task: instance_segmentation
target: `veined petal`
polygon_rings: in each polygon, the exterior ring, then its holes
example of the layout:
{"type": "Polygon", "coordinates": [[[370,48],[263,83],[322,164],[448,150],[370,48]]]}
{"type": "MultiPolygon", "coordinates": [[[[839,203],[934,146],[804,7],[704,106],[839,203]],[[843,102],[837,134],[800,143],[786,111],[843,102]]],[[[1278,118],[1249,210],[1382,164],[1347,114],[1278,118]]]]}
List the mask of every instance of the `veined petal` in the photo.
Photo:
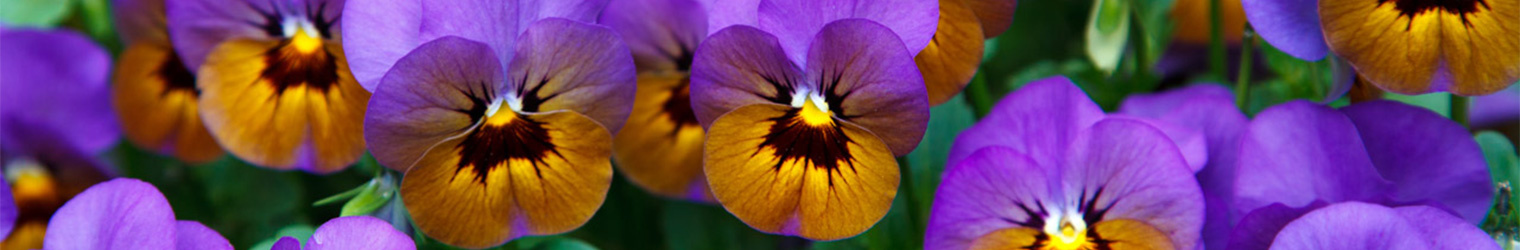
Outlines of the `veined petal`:
{"type": "Polygon", "coordinates": [[[1328,202],[1357,201],[1381,201],[1393,188],[1392,183],[1381,177],[1369,157],[1364,144],[1351,120],[1339,112],[1307,101],[1294,101],[1268,108],[1257,115],[1240,139],[1239,165],[1236,171],[1235,200],[1233,204],[1236,211],[1242,214],[1273,203],[1282,203],[1290,207],[1301,207],[1317,200],[1328,202]]]}
{"type": "MultiPolygon", "coordinates": [[[[1110,242],[1105,245],[1111,249],[1188,249],[1174,243],[1176,239],[1169,237],[1170,235],[1154,225],[1143,221],[1131,219],[1114,219],[1101,221],[1095,224],[1092,230],[1103,239],[1110,242]]],[[[1191,246],[1195,244],[1187,244],[1191,246]]]]}
{"type": "Polygon", "coordinates": [[[415,244],[409,235],[399,232],[388,222],[369,216],[346,216],[332,219],[324,223],[314,231],[307,243],[306,250],[343,249],[365,249],[388,250],[399,250],[416,249],[415,244]]]}
{"type": "Polygon", "coordinates": [[[1047,213],[1046,203],[1050,202],[1057,183],[1049,183],[1057,176],[1054,168],[1037,165],[1033,160],[1009,148],[998,146],[988,146],[976,151],[958,164],[947,169],[940,186],[937,190],[926,234],[925,249],[960,249],[992,243],[1023,243],[1009,246],[1029,246],[1040,232],[1047,213]],[[1013,228],[1026,228],[1036,231],[1009,230],[1013,228]]]}
{"type": "Polygon", "coordinates": [[[719,117],[711,127],[704,149],[705,171],[715,197],[730,212],[750,226],[763,232],[798,236],[816,240],[834,240],[856,235],[871,227],[886,214],[896,193],[899,177],[896,162],[887,146],[871,132],[846,121],[832,118],[828,121],[809,120],[803,112],[818,112],[775,104],[757,104],[742,107],[719,117]]]}
{"type": "Polygon", "coordinates": [[[1273,46],[1299,59],[1314,61],[1322,59],[1329,50],[1326,44],[1322,30],[1320,16],[1318,11],[1320,0],[1242,0],[1241,4],[1247,19],[1255,30],[1265,40],[1273,46]]]}
{"type": "MultiPolygon", "coordinates": [[[[1011,19],[1012,1],[994,0],[940,0],[940,14],[937,29],[929,44],[914,58],[917,66],[922,72],[927,89],[930,103],[935,105],[943,103],[958,94],[974,76],[982,60],[984,41],[981,36],[982,27],[973,10],[964,3],[971,2],[1010,3],[1008,15],[1011,19]]],[[[996,8],[993,6],[983,6],[987,8],[996,8]]],[[[989,37],[996,34],[986,33],[989,37]]]]}
{"type": "Polygon", "coordinates": [[[758,27],[778,37],[789,58],[796,62],[804,62],[817,34],[834,21],[852,18],[860,18],[878,22],[892,30],[902,41],[910,55],[916,55],[929,44],[939,19],[938,3],[934,1],[912,0],[838,1],[788,0],[764,0],[759,4],[758,27]]]}
{"type": "Polygon", "coordinates": [[[508,80],[505,93],[520,100],[520,112],[549,112],[559,110],[568,110],[587,116],[615,134],[627,120],[637,87],[635,66],[628,50],[616,33],[607,28],[560,18],[550,18],[532,23],[518,39],[516,50],[507,72],[508,80]]]}
{"type": "Polygon", "coordinates": [[[688,71],[697,46],[707,34],[707,23],[708,17],[704,5],[694,0],[615,0],[602,14],[598,22],[618,32],[629,47],[640,72],[661,71],[688,71]]]}
{"type": "Polygon", "coordinates": [[[705,128],[710,127],[719,116],[743,106],[753,104],[768,103],[786,105],[792,102],[792,92],[803,84],[802,69],[787,58],[775,36],[750,26],[734,26],[718,32],[708,37],[698,48],[691,73],[691,96],[693,112],[697,119],[705,128]]]}
{"type": "MultiPolygon", "coordinates": [[[[1083,216],[1097,216],[1102,221],[1122,219],[1133,220],[1164,235],[1176,249],[1193,249],[1200,239],[1200,230],[1203,225],[1205,207],[1203,195],[1185,159],[1167,136],[1159,130],[1141,122],[1121,119],[1109,119],[1098,122],[1078,135],[1067,155],[1066,168],[1058,177],[1067,185],[1062,191],[1064,195],[1056,197],[1066,204],[1082,204],[1089,212],[1083,216]]],[[[1146,239],[1153,237],[1141,234],[1131,236],[1146,239]]],[[[1138,225],[1115,225],[1115,227],[1138,227],[1138,225]]],[[[1160,244],[1142,240],[1148,244],[1160,244]]]]}
{"type": "Polygon", "coordinates": [[[198,86],[203,92],[200,104],[202,118],[212,135],[233,155],[257,165],[283,169],[298,168],[317,173],[328,173],[343,169],[363,154],[365,147],[362,131],[365,107],[371,95],[350,76],[339,42],[323,41],[314,48],[305,48],[285,42],[246,40],[232,40],[218,47],[207,60],[206,66],[198,70],[198,86]]]}
{"type": "Polygon", "coordinates": [[[397,62],[395,67],[375,91],[364,120],[364,138],[377,161],[385,166],[398,171],[405,171],[431,150],[445,150],[438,147],[441,142],[461,135],[485,118],[493,104],[499,109],[508,107],[499,103],[505,83],[501,67],[490,47],[485,44],[458,37],[451,36],[438,39],[421,46],[397,62]]]}
{"type": "Polygon", "coordinates": [[[182,221],[176,221],[175,227],[176,241],[176,249],[185,250],[232,250],[233,248],[229,242],[217,232],[196,221],[182,221]]]}
{"type": "Polygon", "coordinates": [[[1108,119],[1128,120],[1142,123],[1160,131],[1166,135],[1183,156],[1189,169],[1196,173],[1204,168],[1208,161],[1207,142],[1202,131],[1192,128],[1187,127],[1156,119],[1137,117],[1120,114],[1109,115],[1108,119]]]}
{"type": "Polygon", "coordinates": [[[1356,202],[1349,202],[1331,205],[1308,213],[1288,224],[1278,233],[1270,249],[1436,249],[1422,236],[1414,222],[1406,220],[1393,209],[1379,205],[1356,202]]]}
{"type": "Polygon", "coordinates": [[[730,26],[739,25],[758,26],[758,9],[762,0],[702,0],[708,14],[707,29],[706,34],[710,35],[715,33],[730,26]]]}
{"type": "Polygon", "coordinates": [[[1395,212],[1413,224],[1418,224],[1415,228],[1424,238],[1430,242],[1432,247],[1439,249],[1499,249],[1493,238],[1490,238],[1486,232],[1476,226],[1445,210],[1429,206],[1419,205],[1415,206],[1405,206],[1393,208],[1395,212]]]}
{"type": "MultiPolygon", "coordinates": [[[[981,29],[984,34],[984,38],[991,38],[1001,34],[1008,29],[1012,22],[1017,0],[959,0],[973,11],[980,22],[981,29]]],[[[941,18],[944,18],[945,12],[941,10],[941,18]]],[[[944,8],[945,3],[941,1],[941,8],[944,8]]]]}
{"type": "Polygon", "coordinates": [[[462,137],[446,141],[428,153],[412,168],[408,170],[401,186],[401,195],[420,231],[449,245],[471,248],[492,247],[521,236],[556,234],[576,228],[586,222],[602,203],[611,182],[612,169],[608,160],[611,153],[611,134],[594,120],[571,111],[559,111],[531,114],[522,114],[502,109],[481,126],[462,137]]]}
{"type": "Polygon", "coordinates": [[[804,81],[803,89],[820,93],[833,115],[879,135],[895,155],[905,155],[916,147],[923,136],[929,115],[929,106],[922,77],[909,54],[886,26],[864,19],[847,19],[830,23],[818,32],[809,54],[805,77],[813,79],[804,81]]]}
{"type": "Polygon", "coordinates": [[[176,223],[173,212],[168,202],[160,192],[150,184],[134,179],[114,179],[94,186],[76,196],[56,211],[49,222],[44,241],[44,249],[175,249],[176,233],[176,223]]]}
{"type": "Polygon", "coordinates": [[[113,77],[114,83],[112,100],[126,138],[136,146],[170,155],[189,163],[205,163],[216,159],[222,155],[223,151],[203,124],[199,112],[198,99],[201,92],[197,89],[195,76],[183,64],[171,48],[157,43],[136,43],[128,47],[121,56],[126,63],[118,64],[113,77]]]}
{"type": "Polygon", "coordinates": [[[199,69],[224,42],[246,39],[259,40],[275,40],[291,36],[295,30],[300,29],[296,23],[306,22],[316,29],[321,37],[326,39],[339,40],[339,12],[344,9],[344,0],[296,0],[290,1],[228,0],[176,0],[165,2],[168,19],[168,27],[172,44],[188,68],[199,69]]]}
{"type": "Polygon", "coordinates": [[[170,44],[167,28],[167,17],[164,0],[111,0],[111,7],[113,22],[117,32],[128,45],[140,43],[150,43],[164,45],[170,44]]]}
{"type": "Polygon", "coordinates": [[[1320,1],[1318,14],[1323,20],[1326,40],[1332,50],[1345,58],[1370,82],[1386,90],[1406,94],[1417,94],[1436,91],[1448,91],[1460,95],[1482,95],[1498,91],[1520,79],[1520,57],[1494,56],[1520,54],[1520,4],[1513,1],[1481,1],[1477,0],[1434,2],[1404,1],[1350,0],[1346,1],[1320,1]]]}
{"type": "Polygon", "coordinates": [[[958,162],[982,147],[998,145],[1007,147],[1029,157],[1041,166],[1059,166],[1069,143],[1073,141],[1079,130],[1091,126],[1106,115],[1087,95],[1066,77],[1057,76],[1031,82],[1003,98],[982,121],[959,134],[948,156],[947,166],[956,166],[958,162]]]}
{"type": "Polygon", "coordinates": [[[703,129],[692,114],[689,89],[689,78],[686,74],[651,72],[640,74],[637,95],[629,121],[622,131],[616,135],[614,142],[614,157],[618,166],[631,182],[653,193],[669,197],[683,197],[699,200],[710,200],[710,192],[702,180],[702,146],[705,138],[703,129]]]}
{"type": "Polygon", "coordinates": [[[936,247],[931,249],[965,249],[988,250],[1014,250],[1036,245],[1042,232],[1037,229],[1022,227],[1000,229],[980,236],[968,245],[955,247],[936,247]]]}
{"type": "Polygon", "coordinates": [[[110,104],[109,76],[111,60],[105,50],[82,34],[68,30],[50,31],[6,29],[0,32],[0,62],[0,129],[0,142],[8,153],[39,154],[44,149],[32,149],[28,147],[50,147],[59,146],[92,154],[101,152],[116,143],[121,132],[110,104]],[[21,140],[17,137],[39,137],[33,131],[20,126],[34,126],[59,132],[41,140],[21,140]],[[51,145],[37,145],[44,142],[51,145]]]}
{"type": "Polygon", "coordinates": [[[1433,200],[1453,209],[1462,217],[1473,224],[1481,224],[1493,204],[1493,189],[1488,168],[1480,149],[1466,128],[1427,109],[1390,101],[1376,101],[1355,104],[1341,109],[1355,126],[1365,144],[1366,149],[1380,176],[1392,182],[1396,190],[1395,199],[1401,202],[1414,202],[1426,200],[1433,200]]]}

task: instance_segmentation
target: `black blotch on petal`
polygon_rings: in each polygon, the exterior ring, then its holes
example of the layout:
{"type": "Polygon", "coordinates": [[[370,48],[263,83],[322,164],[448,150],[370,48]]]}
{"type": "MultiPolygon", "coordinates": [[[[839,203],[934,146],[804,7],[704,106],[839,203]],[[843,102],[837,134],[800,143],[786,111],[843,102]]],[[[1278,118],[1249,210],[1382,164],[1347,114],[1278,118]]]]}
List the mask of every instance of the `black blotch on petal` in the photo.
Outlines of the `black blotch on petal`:
{"type": "MultiPolygon", "coordinates": [[[[523,160],[528,161],[538,177],[542,179],[541,167],[547,165],[546,159],[550,154],[563,158],[551,140],[548,130],[544,128],[544,123],[535,121],[519,115],[506,124],[498,125],[484,124],[468,135],[464,139],[457,147],[460,159],[456,167],[456,174],[460,171],[472,171],[476,174],[475,181],[481,184],[486,184],[486,178],[493,168],[511,160],[523,160]]],[[[496,115],[518,115],[508,110],[496,115]]]]}
{"type": "Polygon", "coordinates": [[[1392,2],[1402,17],[1406,17],[1410,20],[1406,25],[1406,31],[1412,28],[1412,22],[1414,17],[1428,11],[1442,11],[1460,16],[1466,26],[1472,26],[1468,19],[1468,15],[1477,12],[1480,7],[1484,9],[1491,9],[1486,2],[1486,0],[1379,0],[1378,6],[1392,2]]]}
{"type": "Polygon", "coordinates": [[[154,71],[156,75],[162,79],[165,85],[165,89],[160,93],[160,97],[167,96],[175,92],[187,92],[191,94],[195,97],[199,96],[201,92],[196,86],[195,81],[195,77],[183,63],[177,53],[172,52],[167,55],[167,59],[154,71]]]}
{"type": "Polygon", "coordinates": [[[338,68],[336,60],[324,47],[310,53],[303,53],[292,47],[290,39],[283,41],[277,46],[265,52],[266,67],[261,73],[261,78],[267,80],[275,90],[276,96],[284,93],[287,89],[304,85],[314,91],[325,92],[339,82],[338,68]]]}
{"type": "Polygon", "coordinates": [[[854,172],[854,159],[848,147],[849,143],[854,142],[844,132],[842,127],[837,124],[823,125],[812,125],[804,123],[799,116],[800,109],[792,109],[782,116],[770,119],[772,126],[759,147],[774,149],[774,156],[779,160],[772,170],[779,170],[785,162],[800,162],[804,165],[824,169],[829,175],[829,186],[833,185],[834,173],[842,173],[841,166],[848,166],[854,172]]]}
{"type": "Polygon", "coordinates": [[[680,84],[671,90],[672,95],[662,106],[667,116],[676,126],[672,133],[679,131],[681,127],[696,126],[700,126],[695,116],[692,108],[690,99],[689,76],[682,78],[680,84]]]}

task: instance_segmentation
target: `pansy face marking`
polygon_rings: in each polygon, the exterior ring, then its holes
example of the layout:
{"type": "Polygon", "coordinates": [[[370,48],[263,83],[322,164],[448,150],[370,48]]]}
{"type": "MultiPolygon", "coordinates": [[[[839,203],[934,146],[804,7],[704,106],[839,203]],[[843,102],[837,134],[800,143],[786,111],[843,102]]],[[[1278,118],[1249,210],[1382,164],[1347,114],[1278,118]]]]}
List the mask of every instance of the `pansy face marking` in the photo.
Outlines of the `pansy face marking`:
{"type": "MultiPolygon", "coordinates": [[[[1510,56],[1520,53],[1520,1],[1468,0],[1320,0],[1317,4],[1291,3],[1294,10],[1317,14],[1320,21],[1317,26],[1323,30],[1324,39],[1305,38],[1301,41],[1314,43],[1323,42],[1337,55],[1349,62],[1360,76],[1382,89],[1403,94],[1416,94],[1441,91],[1468,96],[1489,94],[1505,88],[1520,78],[1520,57],[1510,56]]],[[[1305,33],[1301,30],[1284,32],[1275,23],[1259,26],[1272,28],[1265,34],[1305,33]]],[[[1257,20],[1265,22],[1271,16],[1291,13],[1263,12],[1257,20]]],[[[1273,1],[1272,5],[1291,4],[1286,1],[1273,1]]]]}
{"type": "Polygon", "coordinates": [[[1380,7],[1386,4],[1394,4],[1394,8],[1400,12],[1400,16],[1409,19],[1406,31],[1412,28],[1415,16],[1430,11],[1441,11],[1459,16],[1464,24],[1470,27],[1471,23],[1467,15],[1477,11],[1480,6],[1485,10],[1493,10],[1488,5],[1485,0],[1378,0],[1380,7]]]}
{"type": "MultiPolygon", "coordinates": [[[[532,120],[517,113],[526,106],[513,99],[510,104],[503,104],[503,100],[498,99],[486,105],[485,100],[493,98],[493,94],[486,93],[482,98],[471,95],[472,107],[468,112],[472,119],[482,124],[464,137],[462,142],[456,146],[461,161],[457,162],[456,178],[459,171],[475,171],[475,181],[486,185],[486,178],[494,168],[510,162],[525,163],[532,167],[534,175],[539,178],[543,178],[541,167],[549,167],[546,158],[551,155],[561,158],[565,157],[554,144],[544,123],[532,120]],[[509,105],[504,110],[502,105],[509,105]]],[[[528,107],[537,108],[541,102],[530,101],[528,107]]],[[[541,98],[529,98],[532,100],[541,98]]]]}

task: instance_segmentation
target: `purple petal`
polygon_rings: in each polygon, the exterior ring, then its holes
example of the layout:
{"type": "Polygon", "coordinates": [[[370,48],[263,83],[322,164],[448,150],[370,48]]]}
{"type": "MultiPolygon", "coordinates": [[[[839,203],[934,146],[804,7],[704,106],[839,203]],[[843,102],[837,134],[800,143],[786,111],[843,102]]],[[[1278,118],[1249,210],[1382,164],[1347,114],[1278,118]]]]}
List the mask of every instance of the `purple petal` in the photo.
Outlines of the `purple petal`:
{"type": "Polygon", "coordinates": [[[1094,199],[1093,203],[1108,210],[1103,219],[1132,219],[1143,222],[1168,235],[1177,249],[1193,249],[1200,240],[1200,230],[1203,226],[1205,204],[1202,192],[1193,177],[1193,173],[1178,150],[1163,132],[1144,123],[1125,119],[1106,119],[1081,132],[1073,143],[1067,155],[1065,168],[1060,177],[1067,186],[1063,191],[1066,204],[1074,204],[1083,197],[1094,199]]]}
{"type": "Polygon", "coordinates": [[[103,49],[81,34],[68,30],[48,31],[7,29],[0,32],[0,70],[0,125],[0,139],[8,150],[30,151],[24,147],[35,147],[40,145],[24,143],[13,137],[36,132],[15,124],[22,123],[58,131],[57,136],[46,140],[60,140],[69,146],[91,154],[100,152],[113,145],[120,137],[120,129],[110,102],[109,77],[111,60],[103,49]]]}
{"type": "Polygon", "coordinates": [[[1374,101],[1352,105],[1341,109],[1355,125],[1375,166],[1383,178],[1393,182],[1397,192],[1394,197],[1397,202],[1414,202],[1424,200],[1432,200],[1454,209],[1462,217],[1475,225],[1482,222],[1492,204],[1493,190],[1486,162],[1480,149],[1466,128],[1427,109],[1390,101],[1374,101]]]}
{"type": "MultiPolygon", "coordinates": [[[[175,48],[188,69],[198,69],[212,50],[225,41],[244,38],[274,40],[283,39],[284,34],[271,33],[277,30],[266,30],[266,27],[281,27],[281,23],[270,23],[276,21],[271,19],[287,19],[313,17],[324,19],[306,21],[323,21],[330,20],[334,22],[333,29],[342,26],[338,19],[338,12],[344,8],[344,0],[299,0],[293,1],[227,0],[175,0],[165,2],[170,38],[175,48]],[[323,13],[308,13],[319,10],[323,13]]],[[[340,34],[341,30],[331,30],[332,35],[340,34]]]]}
{"type": "Polygon", "coordinates": [[[1318,8],[1319,0],[1242,0],[1242,6],[1251,25],[1262,37],[1273,46],[1292,56],[1305,60],[1314,61],[1320,60],[1327,54],[1328,50],[1320,24],[1318,8]]]}
{"type": "Polygon", "coordinates": [[[153,185],[134,179],[120,178],[96,185],[77,195],[56,211],[48,225],[47,233],[44,239],[44,249],[174,249],[176,238],[176,223],[172,210],[164,196],[153,185]]]}
{"type": "Polygon", "coordinates": [[[801,68],[787,59],[775,37],[751,26],[734,26],[718,32],[707,38],[698,48],[692,65],[690,95],[694,114],[705,130],[719,116],[745,105],[762,103],[790,104],[778,101],[792,96],[791,88],[803,82],[801,68]]]}
{"type": "Polygon", "coordinates": [[[1156,93],[1130,95],[1123,100],[1119,109],[1119,113],[1152,118],[1162,118],[1184,108],[1194,105],[1195,102],[1218,99],[1233,100],[1233,95],[1230,90],[1217,84],[1207,83],[1199,83],[1184,88],[1156,93]]]}
{"type": "Polygon", "coordinates": [[[176,249],[187,250],[229,250],[233,249],[231,244],[217,232],[207,227],[199,222],[191,221],[178,221],[176,224],[176,249]]]}
{"type": "Polygon", "coordinates": [[[765,0],[760,3],[758,15],[758,27],[777,36],[788,55],[794,62],[804,62],[808,49],[816,34],[832,21],[854,18],[862,18],[878,22],[891,29],[904,43],[911,55],[915,55],[927,46],[938,26],[938,1],[907,0],[855,0],[833,1],[797,0],[765,0]]]}
{"type": "Polygon", "coordinates": [[[758,26],[758,11],[761,0],[701,0],[706,8],[708,18],[707,23],[707,34],[710,35],[730,26],[739,25],[758,26]]]}
{"type": "Polygon", "coordinates": [[[140,42],[166,45],[170,44],[167,32],[167,17],[163,0],[111,0],[111,7],[112,15],[117,32],[127,44],[131,44],[140,42]]]}
{"type": "Polygon", "coordinates": [[[605,27],[559,18],[549,18],[531,24],[518,39],[516,50],[507,72],[508,80],[506,94],[515,94],[524,101],[524,112],[548,112],[558,110],[571,110],[595,120],[615,135],[630,114],[636,87],[636,71],[629,50],[616,33],[605,27]],[[531,108],[534,95],[542,102],[531,108]]]}
{"type": "Polygon", "coordinates": [[[1393,209],[1411,223],[1417,225],[1415,229],[1421,233],[1434,249],[1467,249],[1471,250],[1486,249],[1500,249],[1495,241],[1485,232],[1471,223],[1444,210],[1428,206],[1404,206],[1393,209]]]}
{"type": "Polygon", "coordinates": [[[307,243],[307,250],[342,249],[406,250],[417,249],[410,236],[398,231],[387,222],[373,217],[365,216],[350,216],[332,219],[317,228],[307,243]]]}
{"type": "Polygon", "coordinates": [[[423,45],[397,62],[395,67],[374,92],[365,115],[364,136],[376,160],[383,165],[399,171],[405,171],[435,145],[465,131],[476,122],[471,116],[484,114],[484,110],[475,111],[478,102],[488,105],[494,101],[492,97],[501,97],[505,82],[500,64],[486,44],[452,36],[438,39],[423,45]]]}
{"type": "Polygon", "coordinates": [[[914,149],[922,138],[929,118],[929,103],[923,78],[912,57],[887,27],[872,21],[861,19],[848,19],[830,23],[819,32],[810,50],[805,77],[813,79],[804,87],[812,91],[826,92],[825,99],[838,117],[860,125],[875,134],[885,142],[895,155],[905,155],[914,149]]]}
{"type": "Polygon", "coordinates": [[[1511,122],[1520,120],[1520,84],[1517,84],[1493,94],[1473,98],[1470,109],[1470,123],[1474,127],[1487,127],[1503,125],[1506,122],[1511,122]]]}
{"type": "Polygon", "coordinates": [[[1233,229],[1228,229],[1228,241],[1225,248],[1208,248],[1211,249],[1254,250],[1266,250],[1270,248],[1274,240],[1283,227],[1307,213],[1327,205],[1323,202],[1317,202],[1301,208],[1291,208],[1280,203],[1276,203],[1251,211],[1245,215],[1233,229]]]}
{"type": "Polygon", "coordinates": [[[953,166],[980,148],[995,145],[1005,146],[1029,157],[1041,166],[1058,166],[1069,144],[1081,129],[1088,127],[1104,117],[1103,111],[1087,97],[1085,93],[1067,78],[1058,76],[1031,82],[1003,98],[982,121],[962,132],[957,138],[948,156],[947,166],[953,166]]]}
{"type": "Polygon", "coordinates": [[[4,178],[0,178],[0,235],[9,235],[15,224],[18,214],[18,209],[12,194],[9,183],[4,178]]]}
{"type": "Polygon", "coordinates": [[[1116,115],[1110,115],[1108,119],[1116,119],[1129,120],[1143,123],[1159,130],[1164,133],[1181,153],[1186,162],[1189,169],[1195,173],[1204,168],[1208,156],[1206,140],[1202,131],[1166,122],[1159,120],[1118,114],[1116,115]]]}
{"type": "Polygon", "coordinates": [[[1332,205],[1312,211],[1289,223],[1278,233],[1272,245],[1272,249],[1434,249],[1422,236],[1416,224],[1407,220],[1393,209],[1379,205],[1357,202],[1347,202],[1332,205]]]}
{"type": "Polygon", "coordinates": [[[703,5],[692,0],[622,0],[612,2],[600,18],[598,22],[618,32],[630,48],[639,71],[670,70],[689,70],[679,68],[684,62],[688,68],[690,61],[682,62],[682,60],[690,60],[696,47],[707,34],[707,16],[703,5]]]}
{"type": "Polygon", "coordinates": [[[1269,108],[1258,114],[1241,139],[1239,166],[1236,173],[1235,211],[1242,213],[1274,203],[1282,203],[1291,207],[1302,207],[1316,200],[1330,202],[1355,201],[1381,201],[1393,188],[1391,183],[1380,176],[1370,159],[1362,141],[1350,119],[1335,110],[1306,101],[1293,101],[1269,108]]]}
{"type": "Polygon", "coordinates": [[[998,146],[988,146],[978,150],[956,165],[948,169],[936,193],[925,239],[925,249],[966,249],[980,236],[1003,228],[1022,227],[1015,222],[1046,219],[1034,217],[1018,208],[1023,207],[1032,211],[1039,211],[1041,202],[1048,203],[1057,184],[1047,182],[1056,179],[1055,168],[1038,166],[1033,160],[1009,148],[998,146]]]}
{"type": "Polygon", "coordinates": [[[301,244],[298,239],[291,237],[287,236],[281,238],[272,246],[271,250],[301,250],[301,244]]]}
{"type": "Polygon", "coordinates": [[[1229,206],[1233,190],[1240,132],[1249,121],[1235,105],[1232,93],[1224,87],[1213,84],[1198,84],[1183,89],[1147,95],[1132,95],[1123,102],[1120,109],[1122,113],[1154,118],[1169,123],[1201,131],[1205,138],[1207,149],[1207,164],[1196,175],[1206,198],[1208,218],[1203,231],[1205,242],[1210,246],[1206,249],[1220,249],[1224,245],[1232,224],[1231,218],[1236,218],[1229,206]]]}

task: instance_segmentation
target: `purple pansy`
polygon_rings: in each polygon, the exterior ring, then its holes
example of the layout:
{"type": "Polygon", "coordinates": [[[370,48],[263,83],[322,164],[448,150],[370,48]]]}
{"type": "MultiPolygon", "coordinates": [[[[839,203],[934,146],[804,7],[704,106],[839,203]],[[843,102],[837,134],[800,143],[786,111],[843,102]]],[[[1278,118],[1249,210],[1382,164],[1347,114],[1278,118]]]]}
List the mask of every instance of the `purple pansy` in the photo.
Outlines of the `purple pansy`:
{"type": "Polygon", "coordinates": [[[989,246],[1064,249],[1079,249],[1113,247],[1145,247],[1157,249],[1192,249],[1199,243],[1205,208],[1204,196],[1193,176],[1194,171],[1172,138],[1153,124],[1166,124],[1129,117],[1108,117],[1075,85],[1062,76],[1034,81],[1005,97],[986,118],[961,134],[952,148],[949,168],[937,193],[926,236],[926,249],[963,249],[989,246]]]}
{"type": "Polygon", "coordinates": [[[216,232],[198,222],[175,220],[173,211],[164,196],[151,184],[134,179],[119,178],[93,186],[64,205],[48,224],[43,249],[53,250],[78,249],[233,249],[229,242],[216,232]]]}
{"type": "Polygon", "coordinates": [[[350,249],[397,250],[408,250],[417,249],[410,236],[397,230],[385,221],[370,216],[349,216],[336,218],[324,223],[316,229],[303,248],[299,240],[292,237],[283,237],[274,244],[271,250],[324,250],[331,249],[335,250],[350,249]]]}
{"type": "Polygon", "coordinates": [[[1252,211],[1231,234],[1228,249],[1473,249],[1499,249],[1498,245],[1481,229],[1437,206],[1421,205],[1411,205],[1391,207],[1379,204],[1352,201],[1328,205],[1318,202],[1302,208],[1291,208],[1278,203],[1252,211]]]}

